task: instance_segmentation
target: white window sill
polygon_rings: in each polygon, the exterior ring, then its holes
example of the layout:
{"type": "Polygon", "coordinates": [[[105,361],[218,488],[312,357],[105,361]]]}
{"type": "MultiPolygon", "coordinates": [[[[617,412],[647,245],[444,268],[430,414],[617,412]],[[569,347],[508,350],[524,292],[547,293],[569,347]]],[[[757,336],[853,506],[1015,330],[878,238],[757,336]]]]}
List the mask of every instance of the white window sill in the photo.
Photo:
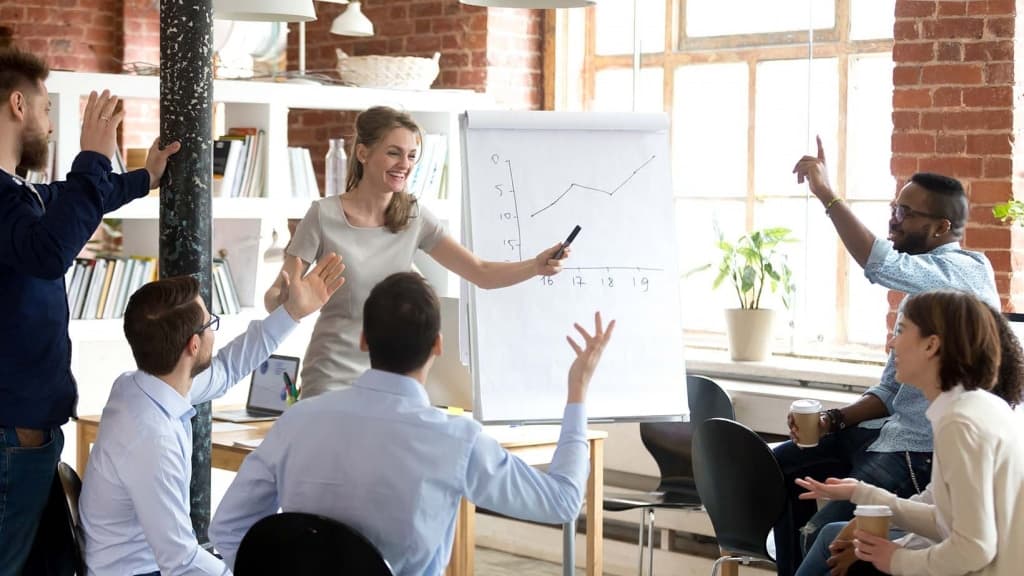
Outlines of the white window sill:
{"type": "Polygon", "coordinates": [[[878,383],[884,364],[815,359],[775,355],[762,362],[739,362],[731,360],[727,351],[696,348],[692,347],[686,350],[686,364],[688,372],[722,379],[779,384],[803,388],[818,388],[861,392],[878,383]]]}
{"type": "Polygon", "coordinates": [[[866,364],[780,356],[773,356],[762,362],[733,362],[726,351],[688,348],[686,363],[688,373],[707,375],[720,384],[729,394],[733,402],[737,419],[756,431],[788,436],[786,417],[791,401],[803,398],[818,399],[825,409],[839,408],[856,401],[866,389],[878,383],[883,367],[880,363],[866,364]]]}

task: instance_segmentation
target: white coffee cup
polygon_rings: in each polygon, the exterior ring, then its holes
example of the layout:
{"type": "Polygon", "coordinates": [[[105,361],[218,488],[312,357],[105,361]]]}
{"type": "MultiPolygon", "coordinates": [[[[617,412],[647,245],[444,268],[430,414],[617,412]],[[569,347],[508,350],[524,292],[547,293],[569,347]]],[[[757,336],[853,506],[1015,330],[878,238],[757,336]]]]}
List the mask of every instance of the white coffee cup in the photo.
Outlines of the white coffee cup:
{"type": "Polygon", "coordinates": [[[888,505],[858,505],[854,512],[857,522],[857,528],[865,531],[879,537],[888,539],[890,521],[893,513],[888,505]]]}
{"type": "Polygon", "coordinates": [[[814,447],[818,445],[820,434],[819,419],[822,405],[819,401],[812,399],[801,399],[794,401],[791,405],[790,410],[797,428],[797,446],[803,448],[814,447]]]}

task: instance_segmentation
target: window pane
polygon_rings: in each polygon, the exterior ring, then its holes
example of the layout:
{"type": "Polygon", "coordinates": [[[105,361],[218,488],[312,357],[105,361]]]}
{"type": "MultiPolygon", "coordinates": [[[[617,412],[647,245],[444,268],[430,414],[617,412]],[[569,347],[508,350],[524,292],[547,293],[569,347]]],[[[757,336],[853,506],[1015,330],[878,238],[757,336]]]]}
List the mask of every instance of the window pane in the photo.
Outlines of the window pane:
{"type": "MultiPolygon", "coordinates": [[[[846,317],[848,328],[848,342],[859,343],[880,347],[884,345],[887,331],[886,318],[889,308],[887,299],[888,289],[871,283],[864,277],[862,268],[848,255],[848,283],[849,305],[847,306],[846,317]]],[[[859,202],[851,204],[853,211],[868,227],[872,232],[884,238],[887,233],[890,210],[888,202],[859,202]]]]}
{"type": "Polygon", "coordinates": [[[807,30],[812,22],[815,29],[831,28],[835,27],[835,7],[833,1],[811,0],[686,0],[686,35],[690,37],[719,36],[739,34],[764,33],[807,30]]]}
{"type": "MultiPolygon", "coordinates": [[[[595,52],[599,55],[633,54],[633,18],[634,14],[633,1],[627,0],[612,0],[599,3],[595,8],[596,25],[595,30],[595,52]]],[[[640,3],[639,19],[640,25],[641,53],[664,52],[665,32],[665,0],[634,0],[640,3]]]]}
{"type": "MultiPolygon", "coordinates": [[[[807,60],[787,60],[762,62],[757,65],[756,92],[755,163],[755,193],[759,196],[804,196],[808,194],[806,185],[798,184],[791,170],[802,155],[816,153],[814,134],[820,135],[827,154],[837,154],[836,137],[838,129],[838,74],[836,58],[814,60],[809,68],[807,60]],[[813,88],[809,106],[807,87],[809,83],[813,88]]],[[[831,182],[835,182],[835,162],[829,165],[831,182]]]]}
{"type": "Polygon", "coordinates": [[[745,215],[745,201],[708,201],[677,198],[675,202],[676,210],[676,230],[678,241],[680,260],[679,270],[683,276],[680,286],[685,329],[724,332],[725,328],[724,309],[738,307],[737,296],[726,280],[717,290],[712,290],[712,285],[717,273],[720,253],[717,247],[718,238],[716,224],[728,240],[738,238],[744,229],[745,215]],[[689,273],[700,267],[710,264],[710,269],[700,272],[689,273]]]}
{"type": "Polygon", "coordinates": [[[836,292],[836,234],[829,220],[823,217],[819,203],[812,199],[795,198],[791,199],[776,199],[757,204],[755,214],[755,228],[784,226],[790,229],[797,242],[783,246],[783,252],[788,256],[788,263],[793,273],[797,291],[793,298],[793,310],[786,311],[777,295],[766,296],[762,305],[777,310],[775,333],[777,337],[788,338],[792,332],[797,345],[803,342],[835,341],[835,326],[836,292]],[[796,331],[791,331],[787,324],[792,318],[796,331]]]}
{"type": "Polygon", "coordinates": [[[892,76],[893,64],[890,54],[850,57],[850,68],[847,119],[847,198],[856,198],[888,200],[895,194],[895,181],[890,172],[892,124],[892,97],[893,91],[892,76]]]}
{"type": "MultiPolygon", "coordinates": [[[[633,70],[628,68],[598,70],[595,76],[594,98],[591,104],[591,111],[617,111],[622,112],[633,111],[633,70]]],[[[663,68],[641,68],[640,76],[637,112],[664,112],[663,68]]]]}
{"type": "Polygon", "coordinates": [[[893,38],[895,18],[895,0],[850,0],[851,15],[850,20],[850,36],[853,40],[876,39],[889,39],[893,38]]]}
{"type": "Polygon", "coordinates": [[[675,191],[677,195],[704,197],[745,197],[747,193],[748,141],[748,65],[744,63],[696,65],[677,68],[674,75],[673,132],[673,175],[675,191]]]}

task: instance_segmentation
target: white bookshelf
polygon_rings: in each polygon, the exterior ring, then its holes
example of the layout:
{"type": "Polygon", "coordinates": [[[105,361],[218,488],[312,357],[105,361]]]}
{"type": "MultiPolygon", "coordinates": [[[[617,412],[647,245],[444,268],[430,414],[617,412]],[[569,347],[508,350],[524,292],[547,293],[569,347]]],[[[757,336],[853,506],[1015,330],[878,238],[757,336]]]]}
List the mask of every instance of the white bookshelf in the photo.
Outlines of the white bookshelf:
{"type": "MultiPolygon", "coordinates": [[[[461,154],[458,117],[464,110],[493,108],[487,96],[464,90],[405,91],[251,81],[215,80],[214,101],[223,108],[224,127],[252,126],[264,130],[266,198],[212,198],[213,233],[211,242],[214,256],[225,250],[243,312],[223,318],[217,337],[217,348],[242,332],[250,320],[264,317],[261,297],[280,269],[280,262],[263,259],[276,229],[280,248],[288,242],[287,218],[302,218],[313,200],[292,198],[287,158],[289,110],[295,109],[357,111],[376,105],[386,105],[409,112],[426,131],[447,137],[448,177],[443,199],[421,197],[421,202],[437,215],[455,238],[460,238],[461,154]]],[[[46,81],[51,101],[51,117],[56,158],[56,179],[63,180],[80,148],[81,122],[80,113],[91,90],[107,90],[124,99],[159,100],[159,79],[155,77],[54,71],[46,81]]],[[[124,337],[122,319],[106,320],[72,320],[69,328],[74,351],[72,365],[80,390],[79,414],[97,414],[103,407],[111,384],[120,373],[134,369],[134,362],[124,337]]],[[[122,220],[124,254],[156,257],[159,252],[159,197],[143,197],[105,216],[122,220]]],[[[459,297],[459,278],[438,266],[428,257],[420,257],[415,263],[442,295],[459,297]]],[[[302,356],[315,320],[310,318],[279,348],[280,353],[302,356]]],[[[74,428],[66,427],[65,460],[74,462],[74,428]]],[[[233,390],[229,400],[244,402],[244,386],[233,390]]]]}

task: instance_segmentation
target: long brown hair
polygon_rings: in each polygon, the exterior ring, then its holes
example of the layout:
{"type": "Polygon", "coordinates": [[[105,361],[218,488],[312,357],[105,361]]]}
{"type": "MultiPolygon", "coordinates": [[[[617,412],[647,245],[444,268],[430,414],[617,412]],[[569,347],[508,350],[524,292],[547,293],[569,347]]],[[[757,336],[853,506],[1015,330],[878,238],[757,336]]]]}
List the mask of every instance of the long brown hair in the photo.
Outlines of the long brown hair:
{"type": "MultiPolygon", "coordinates": [[[[418,142],[422,142],[422,130],[409,114],[384,106],[377,106],[368,109],[359,114],[356,120],[356,139],[350,156],[346,184],[346,192],[353,190],[364,177],[364,167],[357,157],[356,148],[360,143],[368,148],[374,147],[392,129],[403,128],[415,133],[418,142]]],[[[406,189],[405,190],[394,194],[386,209],[385,216],[385,226],[395,234],[405,228],[413,214],[414,205],[418,202],[406,189]]]]}
{"type": "Polygon", "coordinates": [[[903,317],[914,323],[918,328],[922,337],[936,335],[940,338],[939,361],[940,388],[944,391],[949,390],[959,384],[966,390],[980,389],[991,390],[996,383],[1002,355],[1002,345],[998,327],[989,306],[971,294],[950,290],[936,290],[917,294],[908,298],[903,307],[903,317]]]}
{"type": "Polygon", "coordinates": [[[1024,387],[1024,351],[1007,318],[999,310],[989,307],[998,330],[1001,347],[1001,361],[996,382],[990,391],[1004,400],[1012,407],[1016,407],[1022,401],[1022,387],[1024,387]]]}

